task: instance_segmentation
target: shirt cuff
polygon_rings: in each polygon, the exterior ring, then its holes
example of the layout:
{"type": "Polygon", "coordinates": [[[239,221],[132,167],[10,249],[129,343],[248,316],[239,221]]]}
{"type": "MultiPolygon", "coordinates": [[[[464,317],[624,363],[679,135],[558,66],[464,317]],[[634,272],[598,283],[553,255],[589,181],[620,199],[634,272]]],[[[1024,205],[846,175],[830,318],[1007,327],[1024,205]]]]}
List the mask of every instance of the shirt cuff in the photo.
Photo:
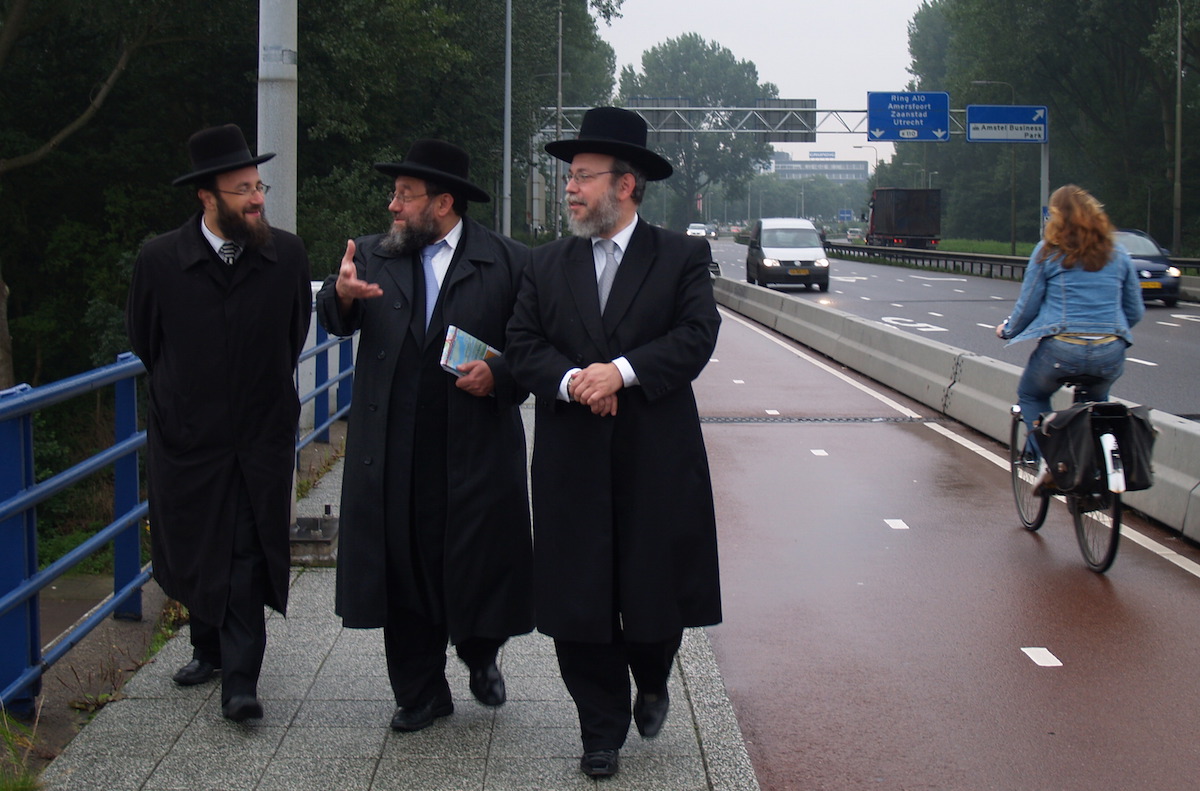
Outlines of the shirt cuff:
{"type": "Polygon", "coordinates": [[[637,376],[628,360],[623,356],[612,361],[622,375],[624,387],[628,388],[639,384],[637,376]]]}
{"type": "Polygon", "coordinates": [[[571,401],[568,391],[568,384],[572,376],[582,370],[577,367],[567,371],[560,383],[558,394],[558,399],[569,402],[571,401]]]}

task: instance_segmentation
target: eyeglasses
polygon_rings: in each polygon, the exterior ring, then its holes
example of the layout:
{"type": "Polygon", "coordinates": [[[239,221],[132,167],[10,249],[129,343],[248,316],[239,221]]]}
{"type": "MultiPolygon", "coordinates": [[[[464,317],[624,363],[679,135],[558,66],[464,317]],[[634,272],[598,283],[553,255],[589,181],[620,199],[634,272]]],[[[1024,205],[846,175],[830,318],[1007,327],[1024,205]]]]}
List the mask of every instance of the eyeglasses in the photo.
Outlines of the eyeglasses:
{"type": "Polygon", "coordinates": [[[264,195],[268,193],[271,187],[261,182],[252,187],[245,184],[237,190],[232,191],[228,190],[222,190],[218,189],[217,191],[226,194],[237,195],[242,197],[246,197],[255,192],[260,193],[264,195]]]}
{"type": "Polygon", "coordinates": [[[618,173],[620,172],[615,170],[597,172],[581,171],[565,174],[562,176],[564,185],[569,185],[572,180],[581,185],[587,184],[594,179],[602,175],[618,173]]]}
{"type": "Polygon", "coordinates": [[[397,201],[404,205],[406,205],[420,198],[427,197],[428,193],[424,193],[415,195],[406,193],[402,194],[393,191],[388,193],[389,203],[397,201]]]}

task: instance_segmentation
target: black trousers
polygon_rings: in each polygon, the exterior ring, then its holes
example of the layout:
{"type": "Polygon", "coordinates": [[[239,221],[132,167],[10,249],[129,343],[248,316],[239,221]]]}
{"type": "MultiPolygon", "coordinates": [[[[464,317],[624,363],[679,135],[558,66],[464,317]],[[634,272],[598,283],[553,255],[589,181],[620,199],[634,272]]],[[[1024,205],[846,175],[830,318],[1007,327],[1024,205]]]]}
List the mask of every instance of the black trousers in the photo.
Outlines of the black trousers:
{"type": "Polygon", "coordinates": [[[562,677],[576,705],[579,718],[584,753],[605,749],[619,749],[624,745],[631,721],[631,673],[639,691],[649,694],[660,694],[665,691],[673,662],[681,643],[682,634],[664,641],[650,643],[628,642],[619,632],[613,643],[589,643],[555,640],[556,651],[562,677]]]}
{"type": "MultiPolygon", "coordinates": [[[[404,707],[418,706],[438,695],[449,697],[450,691],[445,675],[448,634],[445,624],[434,623],[413,610],[391,607],[384,628],[385,651],[389,678],[397,705],[404,707]]],[[[459,658],[471,669],[485,667],[494,662],[505,639],[474,637],[461,640],[455,647],[459,658]]]]}
{"type": "Polygon", "coordinates": [[[223,623],[219,628],[192,617],[190,634],[194,658],[201,659],[222,668],[222,702],[226,704],[234,695],[255,695],[266,645],[266,628],[264,610],[267,592],[267,568],[265,554],[259,537],[249,494],[244,481],[239,478],[229,590],[223,623]]]}

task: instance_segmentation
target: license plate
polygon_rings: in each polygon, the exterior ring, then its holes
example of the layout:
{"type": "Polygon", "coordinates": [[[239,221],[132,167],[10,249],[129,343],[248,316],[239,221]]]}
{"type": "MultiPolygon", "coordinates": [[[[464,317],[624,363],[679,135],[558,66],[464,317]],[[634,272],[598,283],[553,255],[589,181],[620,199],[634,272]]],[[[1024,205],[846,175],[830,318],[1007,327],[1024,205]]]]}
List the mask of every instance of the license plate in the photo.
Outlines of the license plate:
{"type": "Polygon", "coordinates": [[[796,276],[805,276],[810,274],[810,271],[808,269],[794,268],[788,270],[789,275],[796,276]]]}
{"type": "Polygon", "coordinates": [[[1140,284],[1143,289],[1158,289],[1162,288],[1162,283],[1155,281],[1144,281],[1140,284]]]}

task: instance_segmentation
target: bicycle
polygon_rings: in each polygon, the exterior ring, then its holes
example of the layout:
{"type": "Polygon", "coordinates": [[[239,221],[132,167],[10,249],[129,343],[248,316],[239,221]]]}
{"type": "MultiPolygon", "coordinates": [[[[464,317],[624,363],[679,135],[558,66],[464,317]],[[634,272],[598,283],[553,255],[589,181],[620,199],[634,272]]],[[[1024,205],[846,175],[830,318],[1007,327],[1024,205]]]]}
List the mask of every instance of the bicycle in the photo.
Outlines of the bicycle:
{"type": "MultiPolygon", "coordinates": [[[[1104,573],[1113,563],[1119,542],[1122,513],[1121,495],[1126,487],[1119,445],[1110,422],[1116,418],[1104,414],[1103,405],[1108,402],[1094,402],[1092,406],[1092,425],[1095,438],[1097,463],[1089,475],[1086,488],[1061,493],[1073,518],[1077,540],[1088,568],[1098,573],[1104,573]]],[[[1021,523],[1029,531],[1037,531],[1044,523],[1053,491],[1034,491],[1043,471],[1040,453],[1029,435],[1018,404],[1011,407],[1010,462],[1014,498],[1021,523]]],[[[1074,403],[1091,402],[1089,388],[1101,381],[1097,377],[1086,375],[1064,377],[1058,380],[1060,385],[1074,387],[1074,403]]]]}

